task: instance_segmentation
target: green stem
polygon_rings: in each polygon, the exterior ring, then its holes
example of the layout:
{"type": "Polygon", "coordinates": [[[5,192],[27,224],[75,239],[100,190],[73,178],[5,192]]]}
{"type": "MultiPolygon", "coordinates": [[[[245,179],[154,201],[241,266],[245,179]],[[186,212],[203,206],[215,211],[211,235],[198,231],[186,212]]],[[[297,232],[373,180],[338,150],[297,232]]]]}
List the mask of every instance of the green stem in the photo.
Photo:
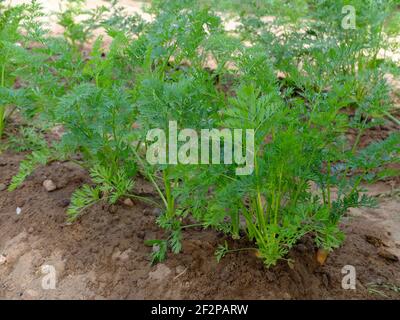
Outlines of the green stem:
{"type": "Polygon", "coordinates": [[[297,188],[295,194],[293,198],[292,205],[295,207],[297,203],[301,191],[305,182],[304,179],[301,179],[297,186],[297,188]]]}
{"type": "MultiPolygon", "coordinates": [[[[368,117],[366,116],[362,124],[362,126],[359,131],[352,148],[351,151],[352,154],[355,155],[356,149],[360,141],[361,137],[365,130],[365,127],[368,117]]],[[[344,177],[345,179],[349,172],[349,167],[347,166],[344,173],[344,177]]]]}
{"type": "Polygon", "coordinates": [[[257,222],[262,226],[262,230],[266,230],[266,226],[264,214],[264,211],[262,203],[260,187],[259,178],[259,169],[257,159],[257,157],[255,157],[255,166],[256,190],[257,194],[256,198],[256,202],[257,222]]]}
{"type": "Polygon", "coordinates": [[[384,116],[388,117],[391,120],[396,124],[400,126],[400,120],[399,120],[391,114],[389,112],[385,111],[382,112],[386,115],[384,116]]]}
{"type": "Polygon", "coordinates": [[[329,208],[331,208],[331,198],[330,181],[331,167],[331,163],[329,159],[328,161],[327,170],[327,200],[329,208]]]}
{"type": "Polygon", "coordinates": [[[365,130],[365,126],[368,119],[368,116],[366,116],[362,124],[362,126],[359,131],[356,138],[351,151],[352,151],[353,155],[354,154],[362,136],[365,130]]]}
{"type": "Polygon", "coordinates": [[[321,191],[322,189],[322,198],[324,205],[326,202],[326,198],[325,189],[322,185],[321,191]]]}
{"type": "Polygon", "coordinates": [[[278,223],[278,218],[280,205],[282,192],[282,170],[283,172],[282,166],[280,170],[279,177],[278,192],[276,201],[275,205],[275,209],[274,216],[275,214],[274,220],[274,224],[277,225],[278,223]]]}
{"type": "MultiPolygon", "coordinates": [[[[1,105],[0,108],[0,139],[2,137],[5,125],[4,123],[5,121],[5,117],[6,107],[5,105],[1,105]]],[[[5,65],[3,64],[1,68],[1,78],[0,87],[2,87],[2,89],[5,85],[5,65]]]]}
{"type": "Polygon", "coordinates": [[[199,223],[198,224],[194,224],[182,226],[181,229],[183,229],[195,227],[203,227],[203,224],[199,223]]]}
{"type": "Polygon", "coordinates": [[[0,140],[1,138],[2,137],[5,125],[4,126],[5,116],[5,106],[0,106],[0,140]]]}
{"type": "Polygon", "coordinates": [[[148,198],[132,194],[126,194],[127,197],[139,200],[145,202],[150,203],[156,206],[156,207],[160,207],[160,204],[155,201],[148,198]]]}
{"type": "Polygon", "coordinates": [[[255,248],[240,248],[238,249],[230,249],[226,252],[228,253],[232,253],[234,252],[245,251],[253,250],[257,251],[259,249],[255,248]]]}
{"type": "Polygon", "coordinates": [[[165,198],[163,193],[160,189],[158,185],[151,174],[147,172],[146,173],[146,168],[140,157],[136,151],[135,148],[132,148],[139,162],[142,166],[149,179],[153,184],[162,200],[165,206],[168,207],[168,204],[166,198],[165,198]]]}
{"type": "Polygon", "coordinates": [[[99,86],[99,75],[100,74],[96,73],[95,80],[95,84],[98,89],[99,86]]]}
{"type": "Polygon", "coordinates": [[[5,85],[5,66],[3,63],[1,70],[1,82],[0,87],[4,87],[5,85]]]}
{"type": "Polygon", "coordinates": [[[358,179],[354,185],[352,189],[349,194],[352,194],[358,187],[362,181],[366,173],[364,171],[361,176],[358,179]]]}
{"type": "Polygon", "coordinates": [[[171,190],[171,184],[168,178],[168,168],[163,171],[163,177],[165,189],[166,196],[167,202],[167,215],[169,218],[173,218],[175,209],[174,206],[174,201],[171,190]]]}

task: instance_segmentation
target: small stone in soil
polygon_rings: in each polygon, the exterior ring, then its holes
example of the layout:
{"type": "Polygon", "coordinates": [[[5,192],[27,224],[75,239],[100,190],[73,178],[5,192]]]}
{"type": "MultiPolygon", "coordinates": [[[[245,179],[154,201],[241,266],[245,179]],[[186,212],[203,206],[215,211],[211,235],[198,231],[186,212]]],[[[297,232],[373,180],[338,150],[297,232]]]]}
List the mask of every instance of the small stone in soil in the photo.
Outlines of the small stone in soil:
{"type": "Polygon", "coordinates": [[[51,192],[56,190],[57,188],[57,187],[53,181],[51,180],[45,180],[43,183],[43,185],[47,192],[51,192]]]}
{"type": "Polygon", "coordinates": [[[128,198],[124,200],[124,205],[128,206],[129,207],[133,207],[134,205],[133,201],[129,198],[128,198]]]}
{"type": "Polygon", "coordinates": [[[19,215],[21,214],[22,210],[20,207],[17,207],[16,210],[16,214],[19,215]]]}
{"type": "Polygon", "coordinates": [[[129,249],[121,253],[119,257],[121,261],[128,261],[129,259],[129,254],[131,250],[129,249]]]}
{"type": "Polygon", "coordinates": [[[0,192],[3,191],[7,189],[7,186],[5,184],[1,183],[0,184],[0,192]]]}
{"type": "Polygon", "coordinates": [[[160,208],[154,208],[152,212],[154,214],[152,215],[159,216],[160,216],[162,212],[160,208]]]}
{"type": "Polygon", "coordinates": [[[2,265],[6,263],[7,261],[6,257],[4,255],[0,255],[0,265],[2,265]]]}

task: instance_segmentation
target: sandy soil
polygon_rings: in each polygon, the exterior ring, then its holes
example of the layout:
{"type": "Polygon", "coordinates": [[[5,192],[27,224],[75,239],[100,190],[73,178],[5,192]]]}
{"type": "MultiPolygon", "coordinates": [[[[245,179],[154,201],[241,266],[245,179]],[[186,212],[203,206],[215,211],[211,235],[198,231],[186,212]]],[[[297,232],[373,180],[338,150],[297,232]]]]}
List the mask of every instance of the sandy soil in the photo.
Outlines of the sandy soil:
{"type": "MultiPolygon", "coordinates": [[[[285,299],[390,298],[400,298],[399,294],[384,287],[400,284],[400,263],[396,260],[400,255],[400,206],[398,184],[382,183],[373,186],[370,192],[380,198],[380,207],[376,209],[353,210],[345,220],[342,227],[347,236],[345,244],[329,256],[325,265],[321,266],[317,263],[315,249],[310,238],[305,238],[289,255],[295,262],[293,267],[284,262],[269,270],[249,251],[229,255],[218,264],[214,256],[215,248],[226,239],[232,247],[249,247],[245,240],[233,242],[223,235],[213,231],[190,230],[185,233],[182,253],[178,255],[170,254],[165,263],[151,266],[150,261],[151,248],[144,245],[144,240],[163,237],[163,232],[154,224],[158,211],[139,202],[132,207],[121,204],[111,210],[107,205],[98,205],[89,210],[79,221],[71,225],[66,222],[65,210],[72,192],[89,179],[85,170],[69,162],[55,162],[38,170],[17,190],[10,193],[4,190],[0,192],[0,257],[0,298],[15,299],[112,299],[182,299],[270,299],[280,298],[285,299]],[[343,290],[341,284],[343,275],[340,270],[346,265],[354,265],[357,273],[357,290],[343,290]],[[56,289],[47,291],[42,288],[42,282],[46,274],[42,272],[42,265],[50,265],[55,268],[57,280],[56,289]],[[56,191],[49,193],[42,186],[44,179],[52,179],[58,187],[56,191]],[[376,285],[380,290],[371,291],[376,285]],[[22,211],[17,214],[17,207],[22,211]]],[[[6,152],[0,155],[0,184],[8,185],[23,155],[6,152]]],[[[149,186],[143,182],[140,186],[149,193],[149,186]]]]}

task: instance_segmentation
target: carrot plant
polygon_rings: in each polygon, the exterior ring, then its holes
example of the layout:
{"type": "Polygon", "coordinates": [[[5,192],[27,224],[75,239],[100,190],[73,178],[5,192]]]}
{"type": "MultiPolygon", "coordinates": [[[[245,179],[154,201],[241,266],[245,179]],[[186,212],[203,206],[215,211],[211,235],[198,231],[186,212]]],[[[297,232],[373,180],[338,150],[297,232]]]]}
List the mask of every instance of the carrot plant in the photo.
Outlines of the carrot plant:
{"type": "MultiPolygon", "coordinates": [[[[353,1],[357,14],[357,29],[343,29],[341,9],[348,1],[301,0],[297,1],[279,1],[219,2],[219,7],[229,6],[232,11],[239,10],[241,24],[237,32],[226,32],[219,14],[210,10],[209,1],[153,1],[150,11],[154,20],[146,22],[137,16],[128,16],[113,0],[111,6],[86,11],[83,0],[71,0],[58,15],[59,24],[65,28],[62,36],[44,36],[35,20],[39,14],[38,6],[0,7],[0,75],[0,119],[3,123],[6,106],[21,105],[31,119],[38,118],[48,126],[61,125],[66,133],[53,146],[33,143],[38,132],[27,129],[21,131],[25,144],[15,137],[9,142],[22,150],[34,150],[21,164],[19,174],[14,177],[9,189],[14,191],[36,167],[57,158],[74,159],[89,171],[93,184],[81,186],[72,196],[67,218],[72,222],[89,207],[102,200],[114,205],[120,198],[132,198],[163,207],[157,223],[166,230],[166,239],[152,239],[147,243],[154,246],[153,263],[164,259],[169,249],[176,253],[181,250],[182,232],[189,227],[213,228],[237,239],[246,236],[254,245],[250,249],[255,251],[268,267],[287,257],[289,250],[305,235],[312,236],[317,247],[330,251],[340,245],[345,237],[339,227],[342,218],[350,208],[376,205],[375,201],[364,194],[364,184],[400,174],[387,165],[400,162],[400,135],[394,132],[386,139],[364,147],[361,143],[365,131],[389,121],[399,121],[390,112],[389,88],[383,75],[394,66],[380,56],[381,49],[391,49],[389,37],[396,32],[392,1],[353,1]],[[164,130],[168,142],[171,121],[180,129],[246,129],[254,131],[254,171],[248,175],[237,175],[237,164],[211,164],[191,165],[179,163],[167,151],[166,164],[150,165],[145,157],[150,148],[147,134],[151,128],[164,130]],[[152,183],[159,196],[157,201],[133,194],[136,174],[141,174],[152,183]],[[93,39],[94,30],[101,27],[112,41],[108,46],[102,36],[93,39]],[[29,35],[36,35],[36,46],[29,51],[25,47],[31,40],[23,30],[30,30],[29,35]],[[23,82],[22,90],[11,89],[17,77],[23,82]],[[89,52],[82,49],[94,39],[89,52]],[[265,19],[266,14],[274,14],[275,18],[265,19]],[[355,133],[353,139],[347,138],[350,131],[355,133]]],[[[218,248],[216,253],[218,260],[231,251],[226,243],[218,248]]],[[[228,141],[220,140],[221,149],[228,141]]]]}
{"type": "MultiPolygon", "coordinates": [[[[174,184],[176,197],[172,203],[183,212],[188,212],[205,227],[212,227],[232,234],[235,239],[245,231],[248,238],[255,241],[258,254],[268,266],[274,265],[279,259],[283,259],[294,244],[306,234],[313,234],[317,246],[329,251],[339,246],[344,239],[339,227],[340,220],[351,207],[375,206],[373,199],[362,194],[361,182],[366,180],[375,170],[386,162],[394,162],[398,156],[399,135],[393,135],[387,140],[361,152],[357,151],[360,139],[365,130],[382,122],[389,107],[387,86],[382,80],[383,73],[377,67],[377,50],[384,38],[378,26],[384,22],[383,18],[374,23],[371,40],[368,33],[358,36],[345,34],[338,27],[330,32],[331,25],[323,25],[321,20],[317,20],[320,37],[313,38],[314,31],[301,35],[294,31],[280,39],[269,34],[269,38],[259,37],[251,49],[240,45],[230,52],[229,45],[235,40],[215,30],[202,45],[217,61],[217,75],[230,74],[235,77],[233,97],[216,104],[220,109],[213,117],[215,125],[226,128],[243,128],[254,129],[256,133],[255,170],[251,177],[236,177],[233,168],[221,166],[180,170],[178,165],[173,168],[179,173],[179,180],[174,184]],[[357,128],[358,132],[355,141],[349,145],[344,134],[351,128],[357,128]],[[278,70],[285,70],[286,76],[283,81],[278,81],[276,74],[278,70]],[[369,165],[359,160],[371,156],[377,161],[369,165]],[[265,47],[271,36],[274,40],[275,48],[265,47]],[[354,114],[347,116],[345,111],[350,105],[354,110],[354,114]],[[385,154],[385,162],[372,154],[385,154]],[[360,51],[367,43],[370,54],[360,51]],[[234,65],[233,69],[225,69],[227,61],[234,65]],[[332,38],[326,41],[327,34],[332,38]],[[219,46],[217,51],[210,50],[219,46]],[[335,47],[338,42],[343,45],[335,47]]],[[[174,119],[182,119],[172,107],[167,108],[170,97],[159,96],[169,79],[159,76],[164,84],[152,81],[153,86],[145,101],[149,100],[151,107],[157,106],[155,113],[145,114],[150,124],[158,123],[160,119],[164,119],[164,129],[168,119],[163,117],[163,112],[174,119]]],[[[334,9],[328,3],[320,2],[317,14],[334,9]]],[[[140,112],[146,113],[149,107],[140,100],[140,112]]],[[[152,241],[165,253],[167,245],[152,241]]],[[[222,247],[217,256],[222,257],[229,249],[222,247]]],[[[203,120],[195,113],[191,113],[199,124],[203,120]]],[[[172,228],[163,217],[160,224],[172,228]]],[[[163,256],[156,252],[153,257],[158,260],[163,256]]],[[[165,185],[166,194],[170,194],[170,185],[165,185]]],[[[373,7],[382,17],[381,8],[373,7]]],[[[176,84],[173,91],[178,93],[180,88],[176,84]]],[[[169,169],[167,164],[163,176],[165,184],[165,173],[169,169]]],[[[179,42],[172,50],[179,49],[179,42]]],[[[166,56],[175,56],[173,51],[166,56]]]]}
{"type": "MultiPolygon", "coordinates": [[[[124,63],[127,40],[123,33],[109,26],[107,30],[113,40],[106,55],[102,50],[103,41],[101,36],[96,40],[89,55],[89,59],[85,59],[84,53],[78,50],[79,45],[89,38],[80,39],[79,35],[85,32],[85,37],[89,36],[87,28],[94,28],[92,22],[85,21],[76,25],[78,16],[84,13],[80,8],[83,2],[78,1],[61,13],[62,22],[70,21],[71,25],[64,25],[68,34],[62,38],[46,37],[36,50],[40,63],[28,65],[31,83],[35,86],[31,93],[32,103],[44,121],[48,121],[49,127],[61,124],[65,132],[60,141],[50,147],[46,145],[35,151],[22,162],[19,173],[14,177],[9,189],[14,191],[36,167],[58,158],[69,159],[79,152],[82,156],[81,164],[90,171],[95,187],[85,186],[74,194],[68,212],[70,221],[76,219],[83,210],[88,207],[88,203],[94,204],[98,194],[98,201],[105,200],[113,204],[122,197],[136,197],[129,193],[133,187],[133,179],[137,170],[130,147],[134,114],[128,86],[133,77],[131,68],[124,63]]],[[[100,9],[94,12],[103,12],[100,9]]],[[[95,18],[100,19],[101,15],[95,18]]]]}
{"type": "Polygon", "coordinates": [[[82,49],[84,44],[91,40],[93,36],[93,31],[100,27],[103,16],[106,11],[106,7],[100,6],[93,10],[89,10],[85,8],[86,4],[86,0],[67,0],[64,6],[61,6],[61,10],[57,13],[58,23],[64,30],[63,34],[65,39],[76,49],[82,49]]]}
{"type": "MultiPolygon", "coordinates": [[[[126,46],[123,34],[116,33],[107,55],[103,56],[101,49],[102,38],[97,39],[94,45],[89,59],[84,65],[82,71],[82,81],[74,86],[69,92],[60,98],[56,112],[58,122],[63,123],[68,132],[62,139],[62,146],[72,154],[78,151],[82,153],[85,166],[91,168],[91,176],[102,192],[106,197],[110,196],[109,203],[114,203],[123,196],[127,196],[133,187],[132,177],[136,175],[136,166],[131,146],[133,130],[132,126],[135,120],[135,115],[127,85],[128,77],[133,75],[124,63],[124,57],[126,46]]],[[[80,203],[87,203],[91,199],[81,199],[90,194],[79,191],[72,197],[72,204],[68,212],[71,219],[76,217],[80,211],[80,203]]]]}
{"type": "Polygon", "coordinates": [[[42,34],[41,25],[36,19],[41,16],[40,7],[35,0],[30,4],[14,6],[7,6],[0,1],[0,139],[4,131],[6,119],[13,113],[18,106],[26,106],[26,95],[24,91],[14,87],[14,85],[19,73],[26,69],[26,67],[36,63],[35,58],[28,51],[26,47],[34,41],[38,41],[42,34]]]}
{"type": "MultiPolygon", "coordinates": [[[[217,107],[223,100],[215,88],[213,75],[204,69],[205,53],[200,53],[201,47],[209,40],[205,27],[220,33],[220,19],[206,10],[199,8],[192,0],[193,8],[182,2],[174,1],[167,5],[161,2],[152,8],[157,15],[155,21],[148,25],[145,32],[132,44],[130,53],[132,58],[138,63],[143,73],[138,79],[134,93],[135,103],[143,135],[141,141],[145,142],[146,133],[149,129],[156,128],[168,131],[169,121],[175,121],[180,128],[211,128],[217,115],[217,107]]],[[[152,167],[147,166],[144,155],[138,149],[137,153],[143,172],[153,183],[160,196],[165,208],[165,212],[158,220],[159,225],[167,229],[171,234],[168,242],[176,254],[180,251],[181,229],[189,227],[182,224],[182,218],[189,214],[184,207],[180,206],[179,195],[176,191],[181,184],[185,184],[182,174],[186,168],[173,163],[152,167]]],[[[165,255],[167,246],[163,241],[155,240],[161,250],[154,252],[154,260],[161,260],[165,255]]]]}

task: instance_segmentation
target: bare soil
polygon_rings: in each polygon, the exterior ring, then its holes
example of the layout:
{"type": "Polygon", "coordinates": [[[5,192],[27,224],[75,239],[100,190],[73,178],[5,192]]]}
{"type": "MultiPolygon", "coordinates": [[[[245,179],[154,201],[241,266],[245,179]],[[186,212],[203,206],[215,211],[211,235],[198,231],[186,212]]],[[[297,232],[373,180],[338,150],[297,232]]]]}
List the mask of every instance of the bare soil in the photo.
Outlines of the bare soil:
{"type": "MultiPolygon", "coordinates": [[[[294,267],[283,261],[273,268],[267,270],[261,261],[250,250],[231,254],[217,263],[214,254],[215,250],[226,238],[232,247],[249,247],[245,240],[235,242],[214,231],[189,230],[185,232],[182,253],[177,255],[170,254],[165,262],[151,267],[150,258],[152,248],[145,245],[143,240],[163,237],[163,231],[154,224],[158,211],[142,203],[136,203],[131,207],[121,204],[113,208],[100,204],[92,208],[75,224],[66,223],[66,207],[73,191],[89,179],[85,170],[70,162],[55,162],[36,171],[20,188],[14,192],[0,191],[0,253],[5,259],[0,266],[0,298],[13,299],[208,299],[353,299],[400,298],[396,290],[385,289],[386,285],[400,285],[400,263],[393,260],[400,255],[400,201],[395,192],[397,185],[382,183],[373,186],[371,192],[381,197],[379,209],[355,210],[345,219],[342,227],[347,236],[344,246],[330,254],[324,266],[318,264],[312,239],[306,238],[291,251],[289,257],[294,260],[294,267]],[[43,290],[41,284],[43,277],[40,267],[47,264],[54,266],[57,273],[57,285],[55,290],[43,290]],[[346,265],[354,265],[357,273],[357,290],[344,290],[341,285],[343,275],[340,270],[346,265]],[[59,188],[49,194],[41,184],[47,179],[52,179],[59,188]],[[20,215],[16,213],[17,206],[22,209],[20,215]]],[[[24,155],[7,152],[0,155],[0,183],[8,185],[24,155]]],[[[142,189],[149,189],[143,181],[142,189]]]]}

